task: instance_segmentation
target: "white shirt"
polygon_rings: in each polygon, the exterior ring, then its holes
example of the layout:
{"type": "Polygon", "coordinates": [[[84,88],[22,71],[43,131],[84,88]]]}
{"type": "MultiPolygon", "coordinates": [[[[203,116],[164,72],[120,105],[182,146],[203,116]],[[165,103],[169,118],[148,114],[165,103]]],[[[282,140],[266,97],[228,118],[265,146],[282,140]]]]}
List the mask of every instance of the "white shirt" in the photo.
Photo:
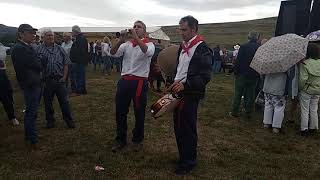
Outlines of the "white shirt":
{"type": "Polygon", "coordinates": [[[106,56],[110,56],[110,52],[111,48],[109,44],[107,43],[101,43],[102,45],[102,57],[106,56]]]}
{"type": "Polygon", "coordinates": [[[7,48],[0,43],[0,61],[3,61],[1,62],[0,63],[2,63],[3,67],[0,66],[0,69],[6,69],[6,65],[5,61],[6,57],[6,52],[7,48]]]}
{"type": "MultiPolygon", "coordinates": [[[[187,53],[183,53],[183,49],[180,53],[179,57],[179,61],[177,69],[177,73],[175,77],[174,81],[180,81],[180,79],[182,83],[185,82],[186,82],[187,74],[190,62],[195,51],[197,47],[203,41],[199,41],[198,43],[189,49],[189,56],[187,53]],[[184,80],[181,80],[182,79],[184,80]]],[[[187,45],[189,45],[196,37],[196,36],[194,37],[188,41],[187,45]]]]}
{"type": "Polygon", "coordinates": [[[70,56],[70,51],[73,43],[71,39],[70,41],[66,43],[64,41],[61,45],[61,47],[64,49],[68,56],[70,56]]]}
{"type": "Polygon", "coordinates": [[[240,50],[234,50],[233,53],[233,57],[237,58],[238,52],[240,50]]]}
{"type": "Polygon", "coordinates": [[[155,47],[153,43],[151,42],[146,43],[146,44],[148,48],[146,53],[143,53],[139,45],[133,47],[131,42],[127,41],[126,43],[121,44],[119,48],[115,54],[112,56],[117,57],[119,57],[123,55],[122,70],[121,75],[132,75],[142,77],[148,77],[150,68],[151,59],[155,51],[155,47]]]}
{"type": "Polygon", "coordinates": [[[94,43],[93,46],[93,52],[95,55],[96,51],[95,53],[96,49],[95,51],[96,43],[94,43]]]}

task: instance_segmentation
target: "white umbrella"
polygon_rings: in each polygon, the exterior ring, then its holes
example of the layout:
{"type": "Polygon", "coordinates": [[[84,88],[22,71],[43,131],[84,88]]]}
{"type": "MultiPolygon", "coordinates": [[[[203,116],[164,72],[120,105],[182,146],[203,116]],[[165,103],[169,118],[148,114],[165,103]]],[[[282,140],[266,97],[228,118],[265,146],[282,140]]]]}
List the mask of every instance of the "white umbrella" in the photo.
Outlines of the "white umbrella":
{"type": "Polygon", "coordinates": [[[272,73],[285,72],[291,67],[306,57],[306,54],[309,41],[308,39],[301,37],[295,34],[288,34],[272,38],[259,48],[256,53],[250,65],[250,67],[257,71],[258,73],[263,74],[268,74],[272,73]]]}

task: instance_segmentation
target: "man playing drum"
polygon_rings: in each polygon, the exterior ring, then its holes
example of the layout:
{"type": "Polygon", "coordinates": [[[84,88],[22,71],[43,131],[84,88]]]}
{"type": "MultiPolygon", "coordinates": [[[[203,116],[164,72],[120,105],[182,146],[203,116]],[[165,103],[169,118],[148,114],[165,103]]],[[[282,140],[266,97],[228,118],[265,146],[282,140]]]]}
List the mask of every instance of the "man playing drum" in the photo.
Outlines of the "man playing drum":
{"type": "Polygon", "coordinates": [[[197,154],[197,110],[200,99],[204,98],[206,84],[210,81],[211,75],[211,68],[212,52],[201,36],[197,35],[198,27],[198,20],[191,16],[186,16],[181,19],[179,23],[179,29],[183,40],[178,52],[178,63],[175,74],[174,82],[171,91],[176,94],[182,96],[182,100],[174,112],[173,118],[174,120],[174,129],[180,158],[175,173],[179,175],[187,174],[195,167],[197,154]]]}
{"type": "Polygon", "coordinates": [[[132,132],[133,132],[132,142],[134,151],[138,151],[142,149],[142,142],[144,138],[144,127],[145,111],[147,100],[148,78],[151,60],[155,50],[154,44],[148,40],[146,32],[146,25],[141,21],[136,21],[134,24],[133,29],[129,29],[128,32],[122,32],[118,42],[111,48],[111,55],[118,57],[123,56],[123,65],[120,79],[117,84],[116,101],[116,121],[117,127],[116,134],[116,142],[112,149],[113,153],[121,150],[127,145],[127,115],[131,101],[133,99],[135,118],[135,127],[132,132]],[[131,34],[132,40],[125,42],[127,38],[126,34],[131,34]]]}

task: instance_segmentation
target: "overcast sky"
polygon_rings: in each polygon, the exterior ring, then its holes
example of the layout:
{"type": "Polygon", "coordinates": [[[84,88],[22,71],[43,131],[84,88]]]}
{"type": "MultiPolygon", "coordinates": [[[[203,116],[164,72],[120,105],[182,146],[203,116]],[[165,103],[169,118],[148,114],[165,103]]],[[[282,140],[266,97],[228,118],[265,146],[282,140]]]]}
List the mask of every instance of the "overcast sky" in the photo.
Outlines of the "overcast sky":
{"type": "Polygon", "coordinates": [[[0,0],[0,24],[18,27],[22,23],[28,23],[37,28],[46,27],[50,27],[71,26],[76,24],[80,26],[94,27],[105,26],[132,26],[133,22],[138,19],[144,21],[149,26],[176,25],[181,17],[187,15],[191,15],[198,19],[200,23],[230,22],[277,16],[278,14],[281,0],[89,0],[0,0]]]}

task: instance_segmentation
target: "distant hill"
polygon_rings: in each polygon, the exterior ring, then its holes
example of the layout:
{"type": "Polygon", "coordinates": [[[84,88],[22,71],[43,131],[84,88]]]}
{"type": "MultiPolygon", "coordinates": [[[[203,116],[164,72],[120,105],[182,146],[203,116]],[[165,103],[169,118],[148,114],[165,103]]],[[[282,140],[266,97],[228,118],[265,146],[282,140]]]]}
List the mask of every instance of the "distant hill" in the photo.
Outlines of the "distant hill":
{"type": "Polygon", "coordinates": [[[12,27],[6,26],[2,24],[0,24],[0,42],[1,42],[5,45],[10,45],[8,44],[13,42],[16,38],[17,29],[16,27],[12,27]]]}
{"type": "MultiPolygon", "coordinates": [[[[247,35],[249,31],[254,30],[260,32],[263,38],[271,38],[274,34],[277,18],[273,17],[271,18],[260,19],[247,21],[237,22],[220,23],[200,24],[199,27],[199,34],[203,35],[207,43],[212,47],[219,44],[223,47],[232,48],[234,44],[239,43],[243,43],[247,41],[247,35]]],[[[0,41],[5,44],[6,44],[16,37],[17,29],[18,28],[6,26],[0,23],[0,41]]],[[[163,26],[162,30],[163,29],[171,39],[172,42],[181,42],[181,38],[177,31],[178,26],[163,26]]]]}
{"type": "Polygon", "coordinates": [[[1,37],[6,34],[16,34],[17,32],[17,28],[15,27],[6,26],[2,24],[0,24],[0,37],[1,37]]]}
{"type": "MultiPolygon", "coordinates": [[[[243,43],[247,41],[247,34],[252,30],[258,31],[262,36],[264,38],[269,38],[275,35],[274,34],[277,18],[273,17],[269,18],[254,20],[238,22],[221,23],[201,24],[199,26],[199,34],[203,35],[207,43],[212,47],[219,44],[223,47],[232,48],[234,44],[239,43],[243,43]]],[[[163,29],[171,39],[172,42],[181,42],[181,38],[176,30],[179,26],[164,26],[163,29]]]]}

